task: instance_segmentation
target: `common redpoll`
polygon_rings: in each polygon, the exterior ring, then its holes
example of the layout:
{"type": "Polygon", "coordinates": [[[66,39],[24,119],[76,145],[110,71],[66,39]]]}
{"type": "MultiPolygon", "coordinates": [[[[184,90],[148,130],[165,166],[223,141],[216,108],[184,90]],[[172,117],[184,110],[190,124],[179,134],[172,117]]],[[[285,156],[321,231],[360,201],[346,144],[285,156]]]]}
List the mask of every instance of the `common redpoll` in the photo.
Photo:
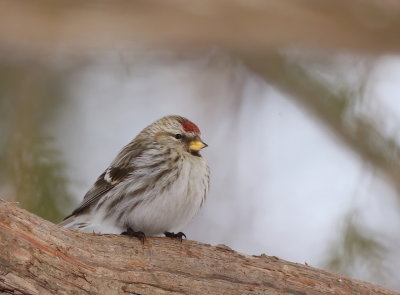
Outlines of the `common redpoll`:
{"type": "Polygon", "coordinates": [[[144,239],[145,235],[155,235],[164,234],[169,237],[182,239],[185,235],[180,231],[194,216],[205,201],[209,186],[209,168],[199,152],[203,148],[207,146],[200,138],[200,130],[196,125],[184,117],[176,116],[167,116],[158,120],[141,131],[134,140],[124,147],[110,165],[100,176],[85,196],[79,207],[75,210],[59,224],[66,228],[86,232],[124,234],[144,239]]]}

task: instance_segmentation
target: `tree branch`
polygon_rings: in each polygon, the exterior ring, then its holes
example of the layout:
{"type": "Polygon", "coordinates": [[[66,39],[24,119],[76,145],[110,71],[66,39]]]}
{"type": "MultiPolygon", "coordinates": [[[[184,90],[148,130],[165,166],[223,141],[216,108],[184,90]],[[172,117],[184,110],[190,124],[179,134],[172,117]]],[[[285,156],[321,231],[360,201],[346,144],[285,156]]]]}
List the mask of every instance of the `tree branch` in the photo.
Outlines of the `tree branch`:
{"type": "Polygon", "coordinates": [[[117,235],[86,234],[67,230],[42,219],[19,208],[15,204],[0,200],[0,292],[16,294],[145,294],[313,294],[393,294],[397,293],[373,285],[303,265],[292,263],[264,255],[258,256],[249,256],[238,253],[223,245],[213,246],[193,241],[185,240],[181,243],[167,238],[148,238],[144,245],[139,240],[117,235]]]}
{"type": "Polygon", "coordinates": [[[364,118],[352,117],[351,125],[344,119],[347,108],[350,103],[349,98],[343,94],[336,94],[326,86],[311,77],[296,64],[287,62],[282,55],[266,53],[262,54],[254,55],[243,52],[234,52],[235,56],[242,60],[247,67],[259,75],[267,82],[289,95],[292,100],[299,102],[301,106],[308,110],[313,114],[322,122],[346,145],[355,151],[366,162],[377,168],[383,173],[400,195],[400,153],[399,148],[393,140],[387,138],[369,122],[364,118]]]}
{"type": "Polygon", "coordinates": [[[79,2],[69,1],[2,1],[0,5],[0,39],[2,45],[19,52],[24,51],[41,54],[52,53],[55,49],[66,48],[79,55],[87,48],[92,53],[93,48],[115,48],[118,43],[124,48],[136,48],[140,46],[147,48],[195,48],[212,45],[233,49],[263,50],[297,46],[335,50],[352,50],[369,53],[389,53],[398,52],[400,48],[400,39],[398,35],[400,24],[400,6],[398,1],[366,0],[362,2],[338,0],[334,1],[294,0],[247,1],[243,0],[234,1],[224,0],[217,1],[205,0],[200,3],[196,1],[173,1],[145,0],[129,1],[117,0],[112,2],[102,1],[92,1],[83,5],[79,2]]]}

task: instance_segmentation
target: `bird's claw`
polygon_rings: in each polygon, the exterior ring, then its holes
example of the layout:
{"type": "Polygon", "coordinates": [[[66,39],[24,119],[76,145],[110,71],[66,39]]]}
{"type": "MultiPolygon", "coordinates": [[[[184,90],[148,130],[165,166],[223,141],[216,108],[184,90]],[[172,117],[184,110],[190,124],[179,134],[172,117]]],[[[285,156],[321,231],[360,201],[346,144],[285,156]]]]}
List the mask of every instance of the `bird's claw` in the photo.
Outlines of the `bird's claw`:
{"type": "Polygon", "coordinates": [[[140,240],[141,240],[143,244],[146,238],[145,234],[141,231],[135,231],[131,228],[130,227],[125,231],[120,234],[122,235],[126,235],[132,237],[136,237],[140,240]]]}
{"type": "Polygon", "coordinates": [[[171,232],[165,232],[164,234],[165,236],[173,239],[177,239],[181,241],[182,243],[183,237],[186,239],[186,235],[182,232],[175,233],[171,232]]]}

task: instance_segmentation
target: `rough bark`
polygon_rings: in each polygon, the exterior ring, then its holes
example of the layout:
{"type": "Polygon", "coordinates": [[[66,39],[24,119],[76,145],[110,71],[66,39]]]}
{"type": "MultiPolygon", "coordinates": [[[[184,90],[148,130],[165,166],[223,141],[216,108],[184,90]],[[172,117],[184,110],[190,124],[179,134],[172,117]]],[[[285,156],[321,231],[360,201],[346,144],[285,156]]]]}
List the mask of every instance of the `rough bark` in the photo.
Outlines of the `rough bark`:
{"type": "Polygon", "coordinates": [[[20,208],[16,204],[0,200],[0,292],[15,294],[202,294],[384,294],[396,294],[395,292],[363,282],[304,265],[289,262],[265,255],[251,256],[240,254],[223,245],[212,246],[189,240],[181,242],[165,238],[148,238],[143,245],[139,240],[123,236],[79,233],[63,229],[20,208]]]}

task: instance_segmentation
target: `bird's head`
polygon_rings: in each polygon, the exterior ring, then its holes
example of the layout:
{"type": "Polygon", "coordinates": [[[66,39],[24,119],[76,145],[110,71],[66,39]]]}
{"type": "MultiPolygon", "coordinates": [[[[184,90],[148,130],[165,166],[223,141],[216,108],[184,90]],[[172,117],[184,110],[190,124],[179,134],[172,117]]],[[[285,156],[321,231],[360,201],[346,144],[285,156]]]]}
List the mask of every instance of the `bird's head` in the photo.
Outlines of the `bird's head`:
{"type": "Polygon", "coordinates": [[[207,147],[207,144],[202,141],[200,137],[201,133],[198,127],[194,123],[187,119],[183,117],[179,116],[167,116],[158,120],[146,128],[148,132],[152,134],[157,142],[170,148],[174,148],[182,152],[187,152],[195,156],[200,156],[199,151],[203,148],[207,147]]]}

